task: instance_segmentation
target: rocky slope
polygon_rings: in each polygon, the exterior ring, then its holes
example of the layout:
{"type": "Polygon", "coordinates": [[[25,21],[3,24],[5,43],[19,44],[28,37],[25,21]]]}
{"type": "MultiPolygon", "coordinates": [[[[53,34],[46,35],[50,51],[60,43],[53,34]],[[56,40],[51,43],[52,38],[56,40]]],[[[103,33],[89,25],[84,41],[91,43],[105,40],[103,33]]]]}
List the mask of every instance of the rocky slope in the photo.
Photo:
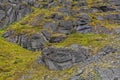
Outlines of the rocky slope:
{"type": "Polygon", "coordinates": [[[15,21],[17,21],[24,17],[25,15],[32,12],[32,10],[31,6],[35,4],[34,3],[37,1],[35,0],[0,0],[0,29],[2,29],[7,25],[13,23],[15,21]]]}
{"type": "MultiPolygon", "coordinates": [[[[91,0],[0,0],[0,23],[1,35],[3,38],[0,37],[1,39],[5,38],[6,41],[17,44],[23,48],[31,51],[41,53],[41,55],[36,54],[35,56],[40,58],[35,58],[27,65],[29,65],[28,69],[20,73],[15,70],[16,76],[12,75],[12,80],[14,78],[17,80],[120,80],[120,68],[119,61],[120,41],[119,37],[120,31],[120,0],[95,0],[97,1],[91,0]]],[[[6,78],[3,74],[1,79],[5,80],[6,79],[10,79],[11,77],[6,78]]],[[[2,73],[4,72],[3,66],[0,70],[2,73]]],[[[16,64],[23,63],[18,61],[16,64]]],[[[25,58],[20,57],[21,60],[25,58]]],[[[23,65],[27,64],[26,61],[23,65]]],[[[0,47],[0,50],[2,50],[2,47],[0,47]]],[[[6,72],[6,74],[10,71],[6,72]]]]}

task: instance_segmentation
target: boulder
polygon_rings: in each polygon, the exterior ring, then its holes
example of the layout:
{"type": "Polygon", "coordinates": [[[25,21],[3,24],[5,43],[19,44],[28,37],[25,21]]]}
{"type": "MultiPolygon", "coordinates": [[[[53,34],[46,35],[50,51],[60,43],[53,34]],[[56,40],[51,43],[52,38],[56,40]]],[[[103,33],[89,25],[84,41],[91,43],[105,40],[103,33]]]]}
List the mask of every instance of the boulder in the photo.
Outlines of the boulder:
{"type": "Polygon", "coordinates": [[[59,36],[55,36],[51,37],[49,42],[52,43],[58,43],[63,41],[67,38],[66,37],[61,35],[59,36]]]}
{"type": "Polygon", "coordinates": [[[75,27],[75,31],[85,34],[86,33],[94,33],[94,28],[91,26],[83,25],[85,26],[79,26],[75,27]]]}
{"type": "Polygon", "coordinates": [[[62,20],[63,18],[63,16],[62,15],[58,15],[58,13],[56,13],[52,14],[49,18],[51,18],[57,20],[62,20]]]}
{"type": "Polygon", "coordinates": [[[105,18],[106,19],[109,21],[114,21],[112,22],[120,24],[120,14],[108,14],[110,15],[106,15],[105,18]]]}
{"type": "Polygon", "coordinates": [[[65,34],[70,34],[72,31],[73,26],[73,22],[70,20],[68,20],[66,21],[63,20],[59,22],[59,27],[58,32],[65,34]]]}
{"type": "Polygon", "coordinates": [[[3,34],[2,33],[2,37],[6,38],[14,34],[14,31],[10,30],[8,31],[3,34]]]}
{"type": "Polygon", "coordinates": [[[107,34],[111,34],[112,32],[113,31],[103,26],[99,25],[97,25],[96,28],[95,32],[98,34],[104,34],[102,33],[107,34]]]}
{"type": "Polygon", "coordinates": [[[80,46],[79,50],[75,50],[67,48],[56,48],[51,47],[44,49],[42,52],[42,59],[47,67],[50,69],[55,70],[62,70],[67,69],[71,67],[76,63],[82,62],[83,61],[87,59],[88,57],[89,55],[90,57],[90,51],[88,49],[81,47],[80,46]]]}
{"type": "Polygon", "coordinates": [[[110,46],[104,46],[100,51],[98,54],[106,55],[106,54],[118,52],[116,51],[118,50],[110,46]]]}
{"type": "Polygon", "coordinates": [[[48,29],[53,31],[54,32],[58,31],[57,30],[58,25],[56,23],[50,22],[48,22],[44,24],[43,27],[44,29],[48,29]]]}
{"type": "Polygon", "coordinates": [[[91,20],[88,15],[89,14],[83,14],[80,16],[76,16],[76,20],[73,22],[74,26],[80,26],[88,24],[91,20]]]}
{"type": "Polygon", "coordinates": [[[31,25],[35,27],[39,26],[43,19],[43,16],[45,15],[40,14],[38,15],[34,18],[30,24],[31,25]]]}
{"type": "Polygon", "coordinates": [[[98,7],[94,6],[90,8],[94,9],[93,10],[95,9],[99,11],[106,12],[110,11],[114,11],[115,9],[109,6],[96,6],[98,7]]]}
{"type": "Polygon", "coordinates": [[[72,55],[71,55],[73,51],[72,50],[59,48],[60,49],[50,48],[46,48],[48,49],[44,49],[42,52],[42,57],[46,65],[49,69],[58,70],[62,70],[72,67],[73,63],[72,65],[72,55]]]}
{"type": "Polygon", "coordinates": [[[2,29],[7,25],[13,23],[14,21],[18,21],[19,20],[29,13],[33,12],[32,11],[31,5],[32,5],[38,0],[1,0],[0,3],[0,29],[2,29]]]}
{"type": "Polygon", "coordinates": [[[35,51],[39,51],[45,48],[45,44],[47,41],[45,37],[43,37],[45,36],[39,33],[40,34],[32,34],[31,36],[29,35],[24,34],[26,33],[21,34],[17,34],[15,35],[14,31],[8,31],[2,35],[3,37],[7,39],[7,41],[14,43],[16,43],[22,47],[29,50],[35,51]]]}

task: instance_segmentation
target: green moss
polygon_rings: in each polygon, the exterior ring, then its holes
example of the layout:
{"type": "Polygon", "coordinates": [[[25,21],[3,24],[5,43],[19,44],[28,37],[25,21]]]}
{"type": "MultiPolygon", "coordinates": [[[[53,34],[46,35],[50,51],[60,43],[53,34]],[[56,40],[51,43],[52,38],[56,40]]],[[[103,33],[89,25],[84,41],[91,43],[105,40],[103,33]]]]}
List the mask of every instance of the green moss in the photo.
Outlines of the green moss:
{"type": "MultiPolygon", "coordinates": [[[[40,52],[37,53],[26,50],[15,44],[10,43],[6,41],[1,36],[0,38],[0,80],[15,80],[13,79],[18,78],[18,75],[22,74],[24,72],[28,69],[28,65],[36,59],[39,54],[40,56],[40,52]]],[[[0,35],[1,34],[5,31],[0,31],[0,35]]]]}
{"type": "Polygon", "coordinates": [[[103,39],[101,41],[107,36],[104,34],[93,34],[89,33],[85,34],[78,33],[74,33],[74,34],[69,35],[67,39],[64,41],[60,43],[54,45],[61,46],[70,46],[72,44],[77,44],[88,45],[92,45],[96,46],[100,44],[102,44],[98,41],[96,40],[99,39],[103,39]]]}

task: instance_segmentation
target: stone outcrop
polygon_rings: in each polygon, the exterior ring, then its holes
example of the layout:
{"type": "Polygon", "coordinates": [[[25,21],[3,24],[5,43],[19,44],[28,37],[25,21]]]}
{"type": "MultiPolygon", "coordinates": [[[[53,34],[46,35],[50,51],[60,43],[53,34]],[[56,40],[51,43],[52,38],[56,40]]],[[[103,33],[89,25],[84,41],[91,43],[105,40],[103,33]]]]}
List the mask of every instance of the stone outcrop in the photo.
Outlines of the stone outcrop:
{"type": "Polygon", "coordinates": [[[62,70],[67,69],[71,67],[76,63],[82,62],[83,61],[87,59],[88,59],[88,58],[90,55],[90,50],[89,49],[78,46],[79,49],[77,50],[65,48],[55,48],[51,47],[47,48],[42,51],[42,59],[45,64],[49,69],[56,70],[62,70]]]}
{"type": "Polygon", "coordinates": [[[25,15],[31,13],[32,12],[32,8],[31,7],[35,2],[37,0],[0,0],[0,29],[2,29],[7,25],[13,23],[15,21],[17,21],[24,17],[25,15]]]}
{"type": "Polygon", "coordinates": [[[45,48],[45,42],[47,42],[43,35],[41,34],[34,34],[30,36],[31,35],[22,34],[14,35],[14,31],[9,31],[5,33],[2,35],[2,36],[7,39],[7,41],[14,43],[16,43],[22,47],[27,49],[30,50],[35,51],[39,51],[45,48]]]}
{"type": "Polygon", "coordinates": [[[115,49],[110,46],[105,46],[98,52],[99,53],[93,56],[90,56],[91,52],[91,50],[89,49],[76,44],[74,45],[72,45],[70,50],[70,48],[56,48],[52,47],[46,48],[42,51],[42,55],[38,60],[38,62],[41,62],[45,64],[49,69],[56,70],[62,70],[70,68],[75,64],[78,63],[83,62],[85,65],[82,64],[81,66],[83,66],[83,67],[90,64],[95,62],[99,62],[99,60],[100,60],[105,56],[111,53],[113,53],[117,52],[117,49],[115,49]]]}

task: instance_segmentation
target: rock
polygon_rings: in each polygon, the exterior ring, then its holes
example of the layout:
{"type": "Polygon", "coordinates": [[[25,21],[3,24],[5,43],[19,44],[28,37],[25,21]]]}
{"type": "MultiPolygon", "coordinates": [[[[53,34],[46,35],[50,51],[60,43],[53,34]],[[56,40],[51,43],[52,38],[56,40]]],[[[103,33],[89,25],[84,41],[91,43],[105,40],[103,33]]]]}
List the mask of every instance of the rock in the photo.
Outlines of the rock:
{"type": "Polygon", "coordinates": [[[90,56],[91,50],[87,48],[79,47],[79,50],[75,51],[77,52],[73,54],[73,61],[74,63],[78,63],[83,61],[89,58],[90,56]]]}
{"type": "Polygon", "coordinates": [[[42,30],[41,34],[42,32],[42,34],[49,43],[52,35],[52,33],[46,30],[42,30]]]}
{"type": "Polygon", "coordinates": [[[0,21],[1,19],[0,24],[0,29],[2,29],[7,25],[13,23],[14,21],[18,21],[19,20],[29,13],[33,12],[32,11],[31,5],[32,5],[37,1],[35,0],[20,0],[22,1],[16,0],[3,0],[5,1],[1,1],[0,6],[1,7],[0,10],[0,21]]]}
{"type": "Polygon", "coordinates": [[[65,34],[70,34],[72,32],[73,24],[71,20],[67,20],[69,21],[60,21],[59,26],[60,26],[58,30],[58,32],[65,34]]]}
{"type": "Polygon", "coordinates": [[[40,57],[35,61],[39,64],[44,64],[42,57],[40,57]]]}
{"type": "Polygon", "coordinates": [[[56,23],[50,22],[48,22],[44,24],[43,27],[44,29],[48,29],[53,31],[56,32],[57,30],[58,25],[56,23]]]}
{"type": "Polygon", "coordinates": [[[73,25],[71,20],[67,20],[69,21],[60,21],[59,26],[66,30],[71,30],[73,25]]]}
{"type": "Polygon", "coordinates": [[[35,2],[34,7],[39,8],[40,6],[40,4],[39,3],[36,3],[35,2]]]}
{"type": "Polygon", "coordinates": [[[56,48],[51,47],[44,49],[42,52],[42,58],[44,62],[49,69],[56,70],[62,70],[70,68],[76,63],[82,62],[83,61],[88,58],[88,57],[90,53],[89,51],[88,53],[88,50],[84,48],[81,48],[77,51],[71,49],[65,48],[56,48]]]}
{"type": "Polygon", "coordinates": [[[83,25],[85,26],[79,26],[75,27],[75,29],[76,31],[84,34],[87,33],[94,33],[94,28],[91,26],[83,25]]]}
{"type": "Polygon", "coordinates": [[[117,49],[112,48],[114,47],[109,46],[105,46],[100,50],[100,54],[101,53],[104,55],[111,53],[113,53],[117,52],[117,49]]]}
{"type": "Polygon", "coordinates": [[[60,80],[57,78],[53,78],[53,80],[60,80]]]}
{"type": "Polygon", "coordinates": [[[108,14],[110,15],[106,15],[105,18],[106,19],[110,21],[114,21],[114,23],[118,23],[119,25],[120,21],[120,14],[108,14]]]}
{"type": "Polygon", "coordinates": [[[39,26],[43,19],[44,15],[42,14],[40,14],[34,18],[30,24],[35,27],[39,26]]]}
{"type": "Polygon", "coordinates": [[[119,80],[120,78],[119,76],[120,74],[119,75],[120,69],[118,68],[114,69],[110,68],[111,69],[97,69],[98,72],[102,79],[103,80],[119,80]],[[117,71],[116,72],[116,70],[117,70],[117,71]]]}
{"type": "Polygon", "coordinates": [[[114,11],[115,9],[108,6],[96,6],[98,7],[93,6],[92,8],[98,10],[99,11],[106,12],[110,11],[114,11]]]}
{"type": "Polygon", "coordinates": [[[72,30],[66,30],[63,28],[59,28],[58,32],[64,34],[68,35],[72,33],[72,30]]]}
{"type": "Polygon", "coordinates": [[[90,19],[88,15],[89,14],[82,14],[80,17],[76,16],[77,18],[74,22],[74,26],[80,26],[88,24],[91,20],[90,19]]]}
{"type": "Polygon", "coordinates": [[[55,13],[51,15],[50,18],[57,20],[62,20],[63,18],[63,16],[62,15],[58,15],[58,13],[55,13]]]}
{"type": "Polygon", "coordinates": [[[7,41],[14,43],[16,43],[22,47],[27,49],[30,50],[35,51],[39,51],[45,48],[45,43],[47,42],[45,38],[44,39],[44,35],[40,34],[34,34],[30,36],[31,35],[26,35],[25,33],[21,34],[16,34],[15,36],[14,31],[8,31],[2,35],[3,37],[7,39],[7,41]]]}
{"type": "Polygon", "coordinates": [[[63,41],[67,38],[63,36],[54,36],[56,37],[51,37],[49,42],[52,43],[58,43],[63,41]]]}
{"type": "Polygon", "coordinates": [[[14,34],[14,31],[10,31],[12,30],[8,31],[3,34],[2,33],[2,37],[6,38],[14,34]]]}
{"type": "Polygon", "coordinates": [[[116,9],[110,8],[107,6],[101,6],[98,8],[104,12],[111,11],[115,10],[116,9]]]}
{"type": "Polygon", "coordinates": [[[54,7],[58,6],[58,2],[51,2],[53,3],[49,3],[48,8],[54,7]]]}
{"type": "Polygon", "coordinates": [[[5,11],[1,10],[0,11],[0,20],[2,20],[6,15],[5,16],[5,11]]]}
{"type": "Polygon", "coordinates": [[[101,16],[98,16],[97,19],[99,20],[103,20],[105,19],[101,16]]]}
{"type": "Polygon", "coordinates": [[[95,33],[100,34],[104,33],[105,34],[111,34],[112,32],[113,31],[103,26],[99,25],[97,25],[95,32],[95,33]]]}
{"type": "Polygon", "coordinates": [[[45,48],[44,41],[45,43],[44,37],[43,39],[42,35],[38,34],[34,34],[33,36],[32,34],[31,43],[31,47],[32,49],[31,50],[35,51],[39,51],[45,48]]]}
{"type": "Polygon", "coordinates": [[[50,3],[54,1],[55,0],[47,0],[48,3],[50,3]]]}
{"type": "Polygon", "coordinates": [[[82,0],[78,2],[77,6],[81,7],[82,6],[88,6],[88,4],[86,0],[82,0]]]}
{"type": "Polygon", "coordinates": [[[61,7],[58,11],[63,13],[64,15],[69,16],[71,15],[71,9],[67,7],[68,8],[64,7],[62,9],[61,7]]]}
{"type": "Polygon", "coordinates": [[[79,49],[80,47],[81,49],[81,45],[77,44],[72,44],[70,47],[75,50],[78,51],[79,49]]]}
{"type": "Polygon", "coordinates": [[[80,76],[74,76],[68,80],[84,80],[86,79],[80,78],[80,76]]]}
{"type": "Polygon", "coordinates": [[[71,53],[72,51],[68,49],[61,49],[47,48],[49,49],[44,49],[42,52],[42,56],[45,63],[49,69],[60,70],[62,70],[72,67],[73,63],[72,65],[72,58],[71,53]]]}
{"type": "Polygon", "coordinates": [[[120,28],[116,28],[115,30],[114,28],[114,31],[116,34],[120,34],[120,28]]]}

